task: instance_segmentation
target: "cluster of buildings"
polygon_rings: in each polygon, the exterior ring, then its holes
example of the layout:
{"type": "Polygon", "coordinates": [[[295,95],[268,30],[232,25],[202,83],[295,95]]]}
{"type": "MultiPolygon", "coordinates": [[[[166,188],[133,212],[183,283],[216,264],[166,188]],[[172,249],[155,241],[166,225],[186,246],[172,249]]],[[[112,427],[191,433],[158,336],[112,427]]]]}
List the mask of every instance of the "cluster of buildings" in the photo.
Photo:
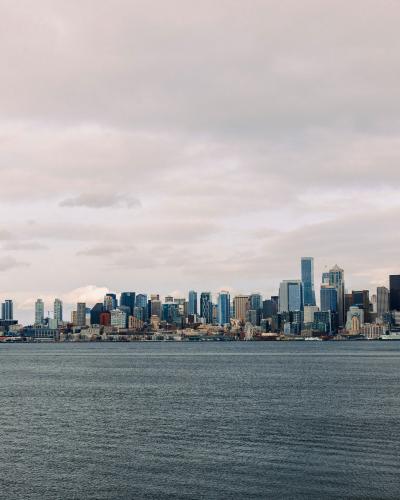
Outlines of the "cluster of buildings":
{"type": "Polygon", "coordinates": [[[52,315],[46,315],[43,299],[36,299],[33,325],[22,326],[13,318],[13,300],[6,300],[2,305],[2,318],[0,322],[0,340],[6,341],[49,340],[174,340],[192,339],[246,340],[301,339],[317,338],[332,339],[351,339],[356,338],[377,339],[398,333],[400,340],[400,275],[389,275],[389,289],[381,285],[371,297],[369,290],[346,291],[343,269],[336,265],[322,274],[318,306],[314,283],[314,262],[312,257],[302,257],[299,279],[285,280],[280,283],[278,295],[263,299],[260,293],[231,296],[228,291],[222,291],[214,298],[210,292],[189,291],[188,296],[183,298],[167,296],[162,301],[158,294],[149,295],[133,292],[122,292],[119,297],[113,293],[106,294],[102,301],[89,308],[85,302],[79,302],[68,320],[64,318],[62,300],[55,298],[52,315]]]}

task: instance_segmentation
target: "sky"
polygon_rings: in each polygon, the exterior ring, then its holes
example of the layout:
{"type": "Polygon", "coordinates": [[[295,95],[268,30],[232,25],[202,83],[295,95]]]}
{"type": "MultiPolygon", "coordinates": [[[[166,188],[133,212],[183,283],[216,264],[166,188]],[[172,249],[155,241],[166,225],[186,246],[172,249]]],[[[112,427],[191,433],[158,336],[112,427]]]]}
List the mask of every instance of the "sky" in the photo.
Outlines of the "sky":
{"type": "Polygon", "coordinates": [[[400,63],[399,34],[400,2],[396,0],[167,0],[2,0],[0,7],[0,211],[0,300],[14,298],[18,319],[32,321],[34,300],[41,296],[50,311],[55,296],[63,299],[67,310],[79,299],[93,305],[108,291],[128,290],[183,296],[190,289],[276,295],[280,280],[300,278],[300,256],[314,256],[317,293],[323,270],[337,264],[344,268],[348,290],[387,285],[389,273],[400,273],[400,63]]]}

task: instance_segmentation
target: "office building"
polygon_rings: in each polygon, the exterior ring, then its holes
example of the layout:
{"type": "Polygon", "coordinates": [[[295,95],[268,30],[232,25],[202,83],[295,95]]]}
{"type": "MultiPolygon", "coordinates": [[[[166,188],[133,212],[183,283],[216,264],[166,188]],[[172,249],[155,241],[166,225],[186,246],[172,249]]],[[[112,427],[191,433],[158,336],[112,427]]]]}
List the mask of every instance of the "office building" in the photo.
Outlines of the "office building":
{"type": "Polygon", "coordinates": [[[80,326],[81,327],[86,326],[86,303],[82,302],[77,303],[76,318],[76,326],[80,326]]]}
{"type": "Polygon", "coordinates": [[[230,296],[229,292],[225,291],[221,291],[218,297],[217,319],[218,325],[225,325],[230,323],[230,296]]]}
{"type": "Polygon", "coordinates": [[[390,293],[390,310],[393,311],[400,311],[400,275],[390,275],[389,277],[390,293]]]}
{"type": "Polygon", "coordinates": [[[345,292],[344,271],[339,266],[335,265],[329,272],[329,285],[335,287],[337,294],[337,308],[339,328],[343,328],[345,325],[345,309],[344,298],[345,292]]]}
{"type": "Polygon", "coordinates": [[[104,310],[106,311],[110,311],[116,308],[118,304],[117,297],[116,299],[116,294],[112,293],[107,293],[104,298],[104,310]]]}
{"type": "MultiPolygon", "coordinates": [[[[121,329],[127,328],[128,324],[128,318],[127,314],[124,310],[120,309],[115,309],[111,311],[110,310],[110,314],[111,326],[114,327],[119,328],[123,328],[121,329]]],[[[129,307],[127,307],[128,311],[129,307]]]]}
{"type": "Polygon", "coordinates": [[[381,287],[377,287],[377,318],[382,319],[385,314],[389,312],[390,308],[389,297],[389,289],[383,286],[381,287]]]}
{"type": "Polygon", "coordinates": [[[188,312],[187,310],[188,315],[197,315],[198,313],[197,292],[192,290],[190,290],[188,296],[188,312]]]}
{"type": "Polygon", "coordinates": [[[63,322],[63,304],[61,300],[57,298],[54,300],[53,315],[54,319],[56,320],[58,325],[63,322]]]}
{"type": "Polygon", "coordinates": [[[102,303],[96,303],[93,307],[90,312],[90,324],[93,325],[101,325],[101,315],[104,311],[104,307],[102,303]]]}
{"type": "Polygon", "coordinates": [[[44,323],[44,304],[43,300],[39,298],[35,303],[35,325],[43,325],[44,323]]]}
{"type": "Polygon", "coordinates": [[[2,319],[6,321],[9,321],[13,320],[13,301],[10,299],[6,299],[2,305],[2,319]]]}
{"type": "Polygon", "coordinates": [[[303,293],[303,302],[304,306],[316,306],[314,284],[314,259],[311,257],[301,257],[301,278],[303,293]]]}
{"type": "Polygon", "coordinates": [[[303,309],[303,301],[302,282],[298,280],[285,280],[280,284],[279,295],[279,312],[283,312],[298,311],[303,309]]]}
{"type": "Polygon", "coordinates": [[[210,324],[211,324],[213,320],[212,315],[213,317],[213,311],[211,297],[211,293],[209,292],[202,292],[200,296],[200,316],[204,319],[205,323],[210,324]]]}
{"type": "Polygon", "coordinates": [[[133,310],[136,304],[135,303],[135,292],[122,292],[120,298],[120,306],[128,307],[130,311],[129,315],[133,314],[133,310]]]}
{"type": "Polygon", "coordinates": [[[247,295],[239,295],[234,297],[233,301],[234,313],[234,317],[236,320],[244,322],[246,320],[249,303],[249,296],[247,295]]]}
{"type": "Polygon", "coordinates": [[[336,287],[327,285],[322,285],[320,291],[320,307],[321,311],[326,311],[337,312],[337,291],[336,287]]]}

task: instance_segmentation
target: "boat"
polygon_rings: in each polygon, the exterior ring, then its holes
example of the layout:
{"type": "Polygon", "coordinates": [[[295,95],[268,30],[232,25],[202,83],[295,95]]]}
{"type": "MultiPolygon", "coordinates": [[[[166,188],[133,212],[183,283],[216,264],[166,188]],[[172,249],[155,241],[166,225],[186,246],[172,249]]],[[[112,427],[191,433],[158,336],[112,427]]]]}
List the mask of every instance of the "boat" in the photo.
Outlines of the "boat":
{"type": "Polygon", "coordinates": [[[379,338],[379,340],[398,341],[400,341],[400,331],[398,332],[390,332],[386,334],[381,335],[379,338]]]}

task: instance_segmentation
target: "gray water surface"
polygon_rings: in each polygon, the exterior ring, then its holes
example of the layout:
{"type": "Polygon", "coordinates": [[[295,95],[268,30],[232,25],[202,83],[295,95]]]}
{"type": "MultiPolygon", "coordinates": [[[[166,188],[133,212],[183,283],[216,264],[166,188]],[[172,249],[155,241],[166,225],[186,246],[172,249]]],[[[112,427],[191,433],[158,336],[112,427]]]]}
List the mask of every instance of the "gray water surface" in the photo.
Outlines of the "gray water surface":
{"type": "Polygon", "coordinates": [[[198,498],[210,499],[243,498],[400,498],[400,342],[248,343],[241,342],[189,343],[163,343],[97,344],[0,345],[0,499],[79,499],[198,498]]]}

